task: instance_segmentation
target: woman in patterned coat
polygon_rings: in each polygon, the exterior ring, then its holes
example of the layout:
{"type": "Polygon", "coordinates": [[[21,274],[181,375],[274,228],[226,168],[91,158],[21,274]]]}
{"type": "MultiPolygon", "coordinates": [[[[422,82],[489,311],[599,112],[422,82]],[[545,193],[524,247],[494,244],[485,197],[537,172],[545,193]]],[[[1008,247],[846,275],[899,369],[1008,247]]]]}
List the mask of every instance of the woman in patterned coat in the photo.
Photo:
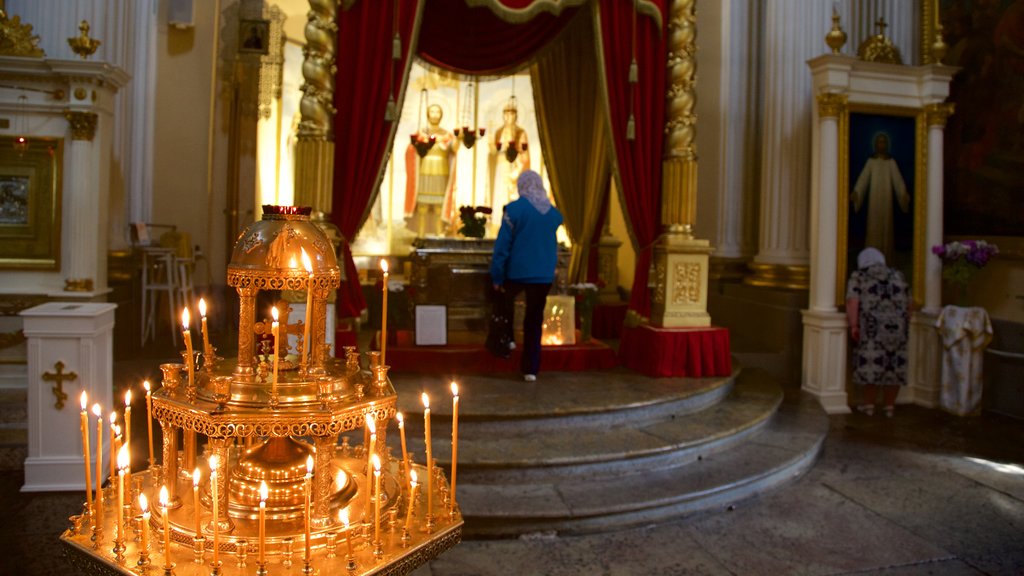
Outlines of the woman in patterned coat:
{"type": "Polygon", "coordinates": [[[892,417],[899,387],[906,384],[909,305],[910,301],[907,282],[900,271],[887,267],[883,254],[875,248],[867,248],[858,255],[858,269],[851,274],[846,293],[846,308],[851,338],[854,343],[853,366],[853,382],[863,387],[862,403],[856,409],[868,415],[873,415],[879,385],[882,386],[885,416],[892,417]]]}

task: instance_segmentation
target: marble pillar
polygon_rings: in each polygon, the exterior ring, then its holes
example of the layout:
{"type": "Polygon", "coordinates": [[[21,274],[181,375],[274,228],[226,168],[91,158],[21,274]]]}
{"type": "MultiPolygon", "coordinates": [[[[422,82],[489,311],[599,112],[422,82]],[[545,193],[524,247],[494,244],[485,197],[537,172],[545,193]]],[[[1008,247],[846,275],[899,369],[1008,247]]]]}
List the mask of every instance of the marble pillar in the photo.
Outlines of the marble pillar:
{"type": "Polygon", "coordinates": [[[808,220],[810,189],[812,92],[810,74],[804,62],[825,51],[824,35],[830,28],[831,3],[800,0],[777,0],[765,11],[764,44],[763,120],[761,142],[760,223],[758,252],[750,266],[753,273],[744,280],[751,285],[804,289],[808,286],[808,220]]]}

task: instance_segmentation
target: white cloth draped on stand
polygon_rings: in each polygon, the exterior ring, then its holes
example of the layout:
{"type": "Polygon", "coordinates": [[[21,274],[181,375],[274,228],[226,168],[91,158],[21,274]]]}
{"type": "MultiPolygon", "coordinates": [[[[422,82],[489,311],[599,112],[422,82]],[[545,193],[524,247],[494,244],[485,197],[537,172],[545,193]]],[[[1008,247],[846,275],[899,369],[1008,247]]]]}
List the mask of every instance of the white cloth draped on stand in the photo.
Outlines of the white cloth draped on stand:
{"type": "Polygon", "coordinates": [[[973,413],[980,409],[983,385],[982,372],[984,350],[992,339],[992,328],[986,309],[979,307],[971,307],[945,306],[936,323],[943,345],[942,375],[940,404],[942,408],[954,414],[962,416],[973,413]]]}

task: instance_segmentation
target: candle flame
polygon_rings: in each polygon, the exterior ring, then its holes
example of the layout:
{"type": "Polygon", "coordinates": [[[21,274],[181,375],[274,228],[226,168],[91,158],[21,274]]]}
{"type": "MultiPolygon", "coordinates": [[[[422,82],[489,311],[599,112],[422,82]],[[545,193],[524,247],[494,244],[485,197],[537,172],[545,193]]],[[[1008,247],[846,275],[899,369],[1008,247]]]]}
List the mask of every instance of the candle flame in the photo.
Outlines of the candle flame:
{"type": "Polygon", "coordinates": [[[376,432],[375,420],[373,418],[370,414],[366,414],[365,417],[366,426],[371,434],[375,434],[376,432]]]}
{"type": "Polygon", "coordinates": [[[415,470],[411,470],[410,472],[411,484],[415,486],[418,482],[418,478],[417,474],[415,470]]]}
{"type": "Polygon", "coordinates": [[[265,481],[261,481],[261,484],[259,490],[260,498],[261,502],[265,502],[268,498],[269,493],[267,485],[265,481]]]}
{"type": "Polygon", "coordinates": [[[151,391],[151,385],[149,381],[146,379],[143,383],[143,387],[147,394],[151,391]]]}
{"type": "Polygon", "coordinates": [[[117,418],[117,413],[115,412],[111,412],[109,419],[111,426],[115,426],[117,418]]]}
{"type": "Polygon", "coordinates": [[[189,330],[190,324],[190,315],[189,310],[186,306],[182,312],[181,317],[182,325],[184,330],[189,330]]]}
{"type": "Polygon", "coordinates": [[[121,426],[116,424],[112,427],[114,428],[114,432],[116,436],[120,436],[121,434],[121,426]]]}
{"type": "Polygon", "coordinates": [[[429,409],[429,398],[426,392],[423,392],[421,398],[425,409],[429,409]]]}
{"type": "Polygon", "coordinates": [[[198,305],[199,311],[202,318],[206,318],[207,307],[204,299],[200,298],[198,305]]]}
{"type": "Polygon", "coordinates": [[[127,445],[123,445],[118,452],[117,459],[117,467],[122,470],[128,468],[129,462],[129,453],[127,445]]]}
{"type": "Polygon", "coordinates": [[[343,524],[346,530],[348,529],[350,524],[348,512],[347,510],[341,510],[339,513],[339,518],[343,524]]]}
{"type": "Polygon", "coordinates": [[[93,414],[99,418],[102,418],[102,411],[101,406],[97,403],[93,405],[92,410],[93,414]]]}
{"type": "Polygon", "coordinates": [[[159,494],[159,500],[160,506],[166,510],[168,506],[169,502],[169,493],[166,485],[161,487],[159,494]]]}
{"type": "Polygon", "coordinates": [[[313,270],[312,266],[312,262],[309,256],[303,248],[301,248],[301,258],[303,266],[307,273],[312,274],[313,270]]]}
{"type": "Polygon", "coordinates": [[[132,398],[132,393],[130,389],[126,391],[125,396],[124,402],[126,407],[130,407],[132,398]]]}
{"type": "Polygon", "coordinates": [[[80,401],[81,407],[83,412],[86,412],[88,403],[87,392],[83,390],[80,396],[80,401]]]}
{"type": "Polygon", "coordinates": [[[200,484],[201,472],[198,467],[194,469],[192,476],[193,478],[193,486],[196,487],[200,484]]]}
{"type": "Polygon", "coordinates": [[[380,267],[384,274],[388,274],[389,270],[389,266],[388,262],[385,258],[381,258],[380,263],[380,267]]]}
{"type": "Polygon", "coordinates": [[[453,396],[458,397],[459,393],[459,389],[457,383],[453,381],[451,383],[451,389],[453,396]]]}
{"type": "Polygon", "coordinates": [[[143,514],[148,513],[148,500],[145,494],[140,494],[139,499],[139,507],[143,514]]]}
{"type": "Polygon", "coordinates": [[[218,458],[216,455],[212,455],[209,459],[209,466],[211,471],[211,475],[216,473],[218,465],[218,458]]]}
{"type": "Polygon", "coordinates": [[[312,456],[308,456],[307,459],[306,464],[307,474],[312,475],[314,467],[314,460],[312,456]]]}
{"type": "Polygon", "coordinates": [[[379,474],[381,469],[381,462],[379,456],[376,454],[372,454],[371,458],[375,472],[375,473],[379,474]]]}
{"type": "Polygon", "coordinates": [[[274,322],[278,322],[279,318],[279,314],[278,310],[276,306],[272,306],[271,312],[272,318],[274,322]]]}
{"type": "Polygon", "coordinates": [[[398,412],[396,416],[399,428],[405,427],[404,426],[404,417],[402,413],[398,412]]]}

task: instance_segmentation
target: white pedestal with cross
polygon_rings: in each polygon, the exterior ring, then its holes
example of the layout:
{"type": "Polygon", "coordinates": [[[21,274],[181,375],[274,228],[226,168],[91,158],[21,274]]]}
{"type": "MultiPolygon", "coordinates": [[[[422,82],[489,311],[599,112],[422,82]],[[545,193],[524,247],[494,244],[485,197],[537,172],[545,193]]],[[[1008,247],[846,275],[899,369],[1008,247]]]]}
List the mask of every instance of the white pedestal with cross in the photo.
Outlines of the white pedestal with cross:
{"type": "Polygon", "coordinates": [[[99,403],[107,425],[103,429],[102,461],[109,463],[109,414],[114,409],[112,379],[113,333],[115,304],[95,303],[51,302],[21,312],[28,346],[28,456],[25,462],[25,481],[22,492],[85,490],[85,473],[82,444],[80,395],[84,389],[88,394],[91,459],[96,457],[97,418],[91,413],[92,404],[99,403]]]}

